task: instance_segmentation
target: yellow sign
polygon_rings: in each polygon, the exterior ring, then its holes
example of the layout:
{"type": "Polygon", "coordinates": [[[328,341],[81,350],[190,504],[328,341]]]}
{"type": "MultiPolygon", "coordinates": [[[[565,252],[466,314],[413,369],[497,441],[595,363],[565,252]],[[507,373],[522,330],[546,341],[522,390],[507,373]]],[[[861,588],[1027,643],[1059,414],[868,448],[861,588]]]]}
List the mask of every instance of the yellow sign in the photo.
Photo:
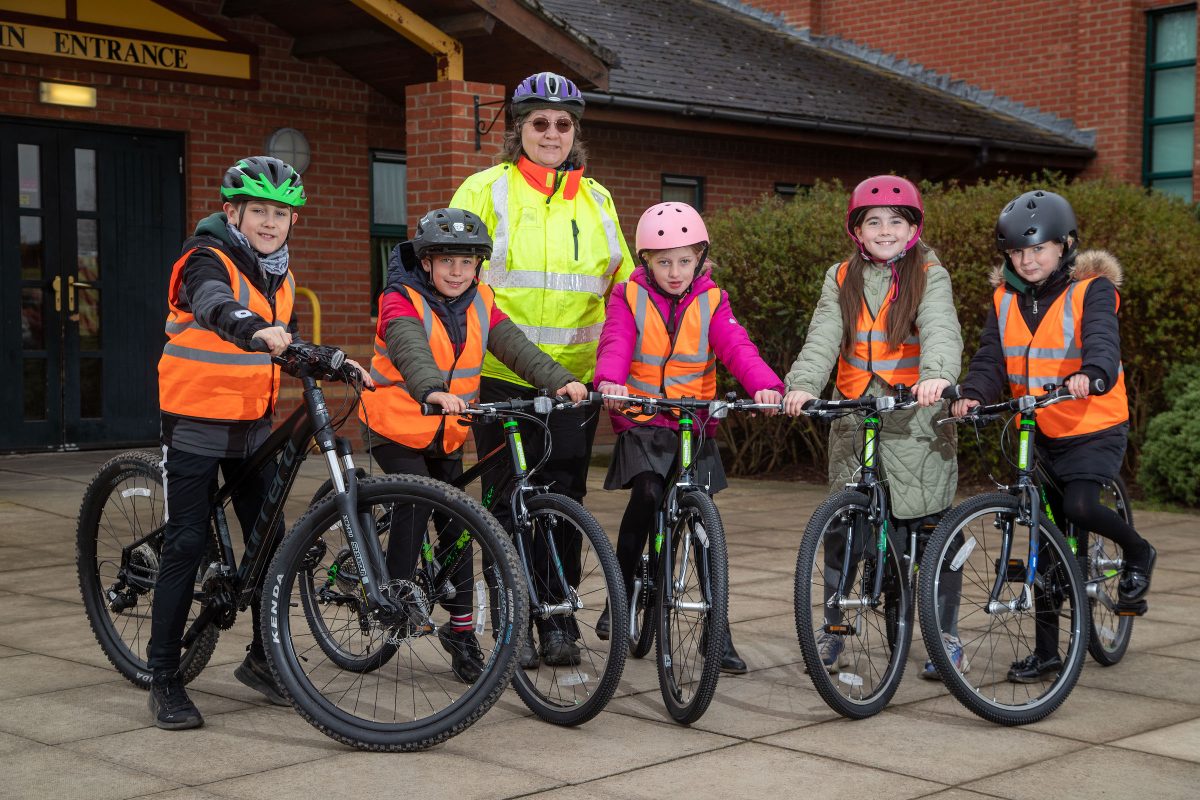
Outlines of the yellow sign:
{"type": "MultiPolygon", "coordinates": [[[[97,5],[86,0],[77,0],[74,18],[51,18],[27,13],[20,1],[0,0],[0,58],[18,54],[27,59],[51,58],[90,63],[97,69],[119,67],[123,71],[133,70],[175,74],[180,79],[197,78],[224,81],[251,81],[255,80],[254,47],[240,42],[232,42],[160,5],[142,0],[123,0],[97,5]],[[116,20],[102,18],[94,9],[111,9],[115,5],[142,12],[140,16],[130,15],[123,19],[144,19],[148,23],[139,31],[111,24],[116,20]]],[[[42,8],[52,12],[51,4],[42,8]]]]}

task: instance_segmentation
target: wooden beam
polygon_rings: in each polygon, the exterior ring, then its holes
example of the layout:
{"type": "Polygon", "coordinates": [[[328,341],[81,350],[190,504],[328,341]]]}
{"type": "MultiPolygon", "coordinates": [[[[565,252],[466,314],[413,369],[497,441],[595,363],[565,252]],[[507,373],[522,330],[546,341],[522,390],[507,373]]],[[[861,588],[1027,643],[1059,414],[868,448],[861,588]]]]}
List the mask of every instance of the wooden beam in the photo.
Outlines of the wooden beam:
{"type": "Polygon", "coordinates": [[[231,18],[236,18],[254,15],[276,8],[285,4],[271,0],[224,0],[220,10],[221,15],[231,18]]]}
{"type": "Polygon", "coordinates": [[[437,61],[438,80],[463,81],[463,50],[461,42],[441,31],[411,10],[395,0],[349,0],[356,6],[435,57],[437,61]]]}
{"type": "Polygon", "coordinates": [[[295,39],[291,51],[293,56],[299,58],[314,57],[341,50],[349,50],[392,43],[396,42],[395,33],[376,29],[353,29],[342,31],[309,35],[295,39]]]}
{"type": "Polygon", "coordinates": [[[545,19],[517,0],[471,0],[479,7],[521,36],[525,38],[599,90],[607,92],[610,67],[580,40],[545,19]]]}
{"type": "Polygon", "coordinates": [[[432,24],[440,30],[449,35],[458,38],[470,38],[490,35],[494,28],[496,19],[487,13],[480,11],[439,18],[431,20],[432,24]]]}

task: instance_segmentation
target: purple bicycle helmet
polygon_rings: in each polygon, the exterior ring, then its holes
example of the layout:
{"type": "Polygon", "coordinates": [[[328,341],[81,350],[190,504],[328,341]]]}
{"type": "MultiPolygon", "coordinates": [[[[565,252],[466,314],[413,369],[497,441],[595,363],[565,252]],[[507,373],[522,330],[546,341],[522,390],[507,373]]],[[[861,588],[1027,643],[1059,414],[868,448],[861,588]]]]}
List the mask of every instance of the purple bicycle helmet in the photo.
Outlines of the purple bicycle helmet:
{"type": "Polygon", "coordinates": [[[575,83],[561,75],[551,72],[540,72],[526,78],[519,83],[513,93],[511,104],[514,115],[520,115],[538,108],[558,108],[568,112],[577,117],[582,116],[585,104],[584,98],[575,83]]]}

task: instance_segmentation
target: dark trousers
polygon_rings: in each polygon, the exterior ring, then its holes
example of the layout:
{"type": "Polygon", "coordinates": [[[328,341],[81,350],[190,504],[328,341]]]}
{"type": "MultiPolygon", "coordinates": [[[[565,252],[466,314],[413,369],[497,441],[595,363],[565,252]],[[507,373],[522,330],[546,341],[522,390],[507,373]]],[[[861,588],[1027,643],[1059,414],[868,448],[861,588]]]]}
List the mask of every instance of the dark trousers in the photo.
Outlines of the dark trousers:
{"type": "MultiPolygon", "coordinates": [[[[415,571],[431,515],[430,508],[395,507],[392,514],[391,529],[386,556],[388,571],[392,578],[411,578],[415,571]]],[[[389,474],[419,475],[450,483],[463,473],[461,457],[440,457],[412,449],[392,442],[373,446],[370,452],[382,469],[389,474]]],[[[472,614],[473,569],[469,551],[455,567],[449,578],[455,590],[452,598],[441,604],[452,615],[472,614]]],[[[456,541],[462,530],[455,529],[443,514],[432,514],[434,525],[438,532],[438,554],[442,553],[456,541]]]]}
{"type": "Polygon", "coordinates": [[[616,553],[621,574],[627,591],[632,591],[634,573],[645,549],[648,537],[656,526],[657,517],[666,487],[666,479],[652,471],[646,471],[635,476],[630,483],[631,495],[620,524],[616,553]]]}
{"type": "MultiPolygon", "coordinates": [[[[586,481],[599,414],[593,407],[555,411],[548,420],[551,436],[549,460],[535,476],[537,483],[550,485],[551,491],[582,501],[587,491],[586,481]]],[[[503,491],[491,512],[511,535],[514,531],[508,493],[514,474],[510,462],[503,461],[504,466],[489,471],[482,479],[483,497],[503,491]]],[[[564,599],[544,542],[538,542],[532,554],[535,585],[544,601],[555,602],[564,599]]],[[[555,533],[555,544],[567,581],[577,586],[581,570],[580,558],[582,542],[577,531],[555,533]]],[[[485,377],[481,380],[480,402],[500,402],[512,399],[532,399],[539,394],[535,389],[485,377]]],[[[546,433],[541,427],[521,420],[519,427],[528,468],[535,468],[547,451],[546,433]]],[[[474,426],[476,447],[481,457],[506,442],[501,424],[474,426]]]]}
{"type": "MultiPolygon", "coordinates": [[[[190,453],[167,446],[163,465],[166,483],[167,520],[154,594],[150,642],[148,648],[148,666],[153,670],[176,670],[180,663],[182,639],[199,571],[205,562],[210,546],[215,540],[211,527],[212,497],[217,485],[218,468],[228,481],[246,461],[241,458],[221,458],[190,453]]],[[[276,471],[272,462],[258,475],[250,477],[232,497],[232,504],[245,540],[253,529],[276,471]]],[[[253,631],[252,653],[259,657],[263,655],[259,618],[258,598],[252,603],[253,631]]],[[[275,533],[282,534],[282,522],[275,533]]]]}

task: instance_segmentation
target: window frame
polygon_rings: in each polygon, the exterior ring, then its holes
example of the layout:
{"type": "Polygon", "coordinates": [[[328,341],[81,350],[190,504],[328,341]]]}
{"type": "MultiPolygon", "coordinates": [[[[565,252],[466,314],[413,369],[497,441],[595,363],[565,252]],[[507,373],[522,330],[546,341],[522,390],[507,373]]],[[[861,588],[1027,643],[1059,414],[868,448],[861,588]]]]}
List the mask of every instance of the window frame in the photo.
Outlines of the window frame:
{"type": "Polygon", "coordinates": [[[662,173],[660,177],[660,198],[662,202],[668,202],[663,196],[663,191],[669,187],[683,187],[692,189],[692,200],[689,204],[699,212],[704,213],[705,190],[705,180],[703,176],[662,173]]]}
{"type": "MultiPolygon", "coordinates": [[[[389,252],[395,244],[407,239],[407,225],[379,224],[375,223],[375,173],[374,166],[378,163],[401,163],[407,165],[407,155],[405,151],[377,149],[371,149],[369,153],[368,190],[369,201],[370,295],[369,299],[372,317],[378,317],[378,300],[386,283],[387,253],[376,251],[381,248],[389,252]]],[[[407,211],[407,172],[405,178],[405,207],[407,211]]]]}
{"type": "MultiPolygon", "coordinates": [[[[1193,109],[1190,115],[1176,115],[1160,117],[1152,116],[1154,103],[1155,79],[1158,73],[1166,70],[1197,65],[1196,53],[1192,58],[1158,62],[1154,61],[1159,21],[1168,14],[1191,11],[1195,17],[1197,11],[1197,3],[1185,3],[1176,5],[1148,10],[1146,14],[1147,21],[1143,121],[1143,151],[1142,184],[1151,190],[1155,181],[1187,178],[1194,179],[1194,169],[1152,172],[1154,133],[1156,128],[1173,124],[1192,123],[1193,148],[1189,164],[1195,161],[1196,134],[1195,94],[1192,99],[1193,109]]],[[[1197,200],[1193,193],[1192,201],[1197,200]]]]}

